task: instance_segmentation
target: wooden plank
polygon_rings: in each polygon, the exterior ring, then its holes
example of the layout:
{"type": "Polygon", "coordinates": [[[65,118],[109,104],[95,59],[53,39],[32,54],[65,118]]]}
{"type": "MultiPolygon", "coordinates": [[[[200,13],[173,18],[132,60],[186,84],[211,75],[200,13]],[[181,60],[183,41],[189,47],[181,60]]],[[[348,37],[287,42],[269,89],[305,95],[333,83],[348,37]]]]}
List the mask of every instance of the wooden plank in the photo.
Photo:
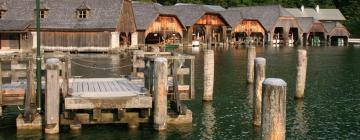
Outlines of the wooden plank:
{"type": "Polygon", "coordinates": [[[109,81],[108,80],[107,85],[110,86],[111,91],[113,92],[118,91],[111,81],[109,81]]]}
{"type": "Polygon", "coordinates": [[[26,70],[27,68],[26,64],[12,64],[11,66],[11,70],[26,70]]]}
{"type": "Polygon", "coordinates": [[[83,82],[83,92],[88,92],[89,91],[89,87],[88,82],[83,82]]]}
{"type": "Polygon", "coordinates": [[[105,88],[107,92],[111,92],[112,90],[112,89],[109,84],[108,82],[102,82],[105,87],[105,88]]]}
{"type": "Polygon", "coordinates": [[[190,68],[181,68],[177,69],[177,75],[189,75],[190,73],[190,68]]]}
{"type": "Polygon", "coordinates": [[[77,88],[78,92],[83,92],[83,83],[85,82],[78,82],[77,84],[77,88]]]}
{"type": "Polygon", "coordinates": [[[122,91],[122,89],[116,81],[111,81],[111,82],[114,86],[116,89],[116,91],[122,91]]]}
{"type": "Polygon", "coordinates": [[[152,97],[145,96],[141,96],[139,97],[119,98],[99,99],[87,98],[83,98],[71,97],[65,98],[65,109],[88,109],[99,108],[103,109],[118,108],[152,108],[152,97]]]}
{"type": "Polygon", "coordinates": [[[106,92],[106,89],[104,84],[102,83],[104,82],[97,82],[99,86],[101,92],[106,92]]]}
{"type": "Polygon", "coordinates": [[[95,82],[88,82],[89,86],[89,92],[93,92],[97,91],[95,90],[95,86],[97,86],[97,83],[95,82]]]}

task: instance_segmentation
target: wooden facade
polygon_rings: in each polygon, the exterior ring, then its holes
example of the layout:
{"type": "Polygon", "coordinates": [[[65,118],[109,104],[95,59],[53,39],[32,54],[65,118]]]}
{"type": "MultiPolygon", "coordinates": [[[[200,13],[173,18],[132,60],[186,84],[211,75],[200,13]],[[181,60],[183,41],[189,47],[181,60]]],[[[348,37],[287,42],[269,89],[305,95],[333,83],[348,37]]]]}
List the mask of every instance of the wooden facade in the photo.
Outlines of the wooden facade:
{"type": "Polygon", "coordinates": [[[276,43],[289,44],[296,43],[298,40],[301,44],[302,40],[301,36],[303,32],[295,17],[279,17],[274,24],[270,32],[269,38],[271,43],[276,43]],[[278,42],[273,42],[276,41],[278,42]]]}
{"type": "Polygon", "coordinates": [[[110,45],[110,38],[111,36],[110,32],[62,32],[60,31],[56,32],[52,32],[46,31],[48,32],[41,32],[41,45],[44,46],[68,47],[109,47],[110,45]]]}
{"type": "Polygon", "coordinates": [[[183,26],[177,18],[176,16],[168,15],[159,15],[149,26],[145,31],[145,33],[139,35],[144,35],[144,37],[140,37],[139,40],[140,43],[148,44],[159,43],[180,43],[182,38],[183,34],[184,27],[183,26]]]}
{"type": "Polygon", "coordinates": [[[227,27],[227,23],[219,14],[207,13],[202,16],[202,17],[198,19],[194,25],[190,26],[184,35],[185,40],[184,43],[190,43],[195,40],[208,44],[216,43],[225,42],[227,34],[226,35],[227,27]]]}
{"type": "Polygon", "coordinates": [[[20,49],[31,48],[32,43],[31,41],[31,37],[28,32],[3,32],[1,33],[0,34],[0,49],[3,50],[16,49],[20,49]]]}
{"type": "Polygon", "coordinates": [[[233,28],[231,32],[233,42],[240,42],[240,44],[245,42],[246,41],[246,37],[250,37],[251,39],[250,41],[254,44],[263,44],[265,40],[264,41],[266,33],[265,29],[262,25],[258,20],[243,20],[233,28]]]}

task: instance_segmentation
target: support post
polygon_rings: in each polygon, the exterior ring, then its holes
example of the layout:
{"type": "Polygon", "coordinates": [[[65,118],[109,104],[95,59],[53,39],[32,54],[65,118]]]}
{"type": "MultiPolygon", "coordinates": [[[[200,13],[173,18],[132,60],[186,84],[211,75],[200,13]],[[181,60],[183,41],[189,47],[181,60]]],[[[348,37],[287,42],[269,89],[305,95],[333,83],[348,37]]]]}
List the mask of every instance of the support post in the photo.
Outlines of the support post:
{"type": "Polygon", "coordinates": [[[298,52],[298,58],[297,73],[296,90],[295,98],[304,98],[304,92],[306,83],[306,79],[307,63],[307,51],[303,49],[299,49],[298,52]]]}
{"type": "Polygon", "coordinates": [[[34,77],[35,79],[34,72],[34,61],[31,57],[28,62],[27,73],[27,89],[25,99],[25,103],[24,118],[25,122],[29,123],[32,122],[35,116],[36,112],[36,97],[35,86],[35,82],[34,77]]]}
{"type": "Polygon", "coordinates": [[[251,46],[247,48],[247,56],[248,60],[247,69],[247,83],[252,84],[254,81],[254,61],[256,57],[256,48],[252,46],[251,46]]]}
{"type": "Polygon", "coordinates": [[[212,50],[206,50],[204,53],[204,88],[203,101],[212,101],[213,99],[213,94],[214,76],[214,51],[212,50]]]}
{"type": "Polygon", "coordinates": [[[37,33],[35,32],[31,32],[32,38],[32,45],[33,43],[32,48],[35,49],[36,49],[37,45],[37,33]]]}
{"type": "Polygon", "coordinates": [[[59,74],[60,60],[56,58],[51,58],[46,60],[46,71],[47,69],[46,76],[46,84],[45,105],[45,123],[46,121],[45,128],[45,133],[50,134],[54,134],[59,133],[59,107],[60,95],[59,90],[60,92],[59,81],[59,74]]]}
{"type": "Polygon", "coordinates": [[[263,140],[285,140],[286,124],[286,90],[287,86],[286,82],[281,79],[273,78],[268,78],[264,80],[263,85],[262,111],[261,134],[263,140]]]}
{"type": "Polygon", "coordinates": [[[155,58],[154,77],[154,125],[154,129],[158,131],[161,131],[166,129],[167,111],[167,90],[168,86],[167,84],[168,68],[168,64],[167,59],[162,57],[157,57],[159,58],[155,58]]]}
{"type": "Polygon", "coordinates": [[[119,41],[120,37],[120,33],[118,32],[111,32],[111,43],[110,41],[111,46],[109,47],[113,48],[111,49],[118,48],[120,43],[119,41]]]}
{"type": "Polygon", "coordinates": [[[255,93],[253,99],[254,100],[253,103],[253,124],[256,126],[260,126],[261,124],[261,111],[262,93],[262,84],[265,79],[265,75],[266,71],[265,72],[266,64],[266,59],[264,58],[260,58],[260,57],[255,59],[255,93]]]}

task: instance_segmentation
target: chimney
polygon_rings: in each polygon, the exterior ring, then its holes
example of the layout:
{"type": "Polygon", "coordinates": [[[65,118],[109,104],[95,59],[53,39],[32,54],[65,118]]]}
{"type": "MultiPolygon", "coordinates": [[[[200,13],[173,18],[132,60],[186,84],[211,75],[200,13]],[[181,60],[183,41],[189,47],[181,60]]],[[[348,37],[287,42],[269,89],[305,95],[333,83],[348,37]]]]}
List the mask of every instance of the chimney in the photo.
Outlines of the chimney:
{"type": "Polygon", "coordinates": [[[301,5],[301,12],[304,12],[304,5],[301,5]]]}
{"type": "Polygon", "coordinates": [[[320,12],[320,8],[319,5],[316,5],[316,9],[315,9],[318,14],[320,12]]]}

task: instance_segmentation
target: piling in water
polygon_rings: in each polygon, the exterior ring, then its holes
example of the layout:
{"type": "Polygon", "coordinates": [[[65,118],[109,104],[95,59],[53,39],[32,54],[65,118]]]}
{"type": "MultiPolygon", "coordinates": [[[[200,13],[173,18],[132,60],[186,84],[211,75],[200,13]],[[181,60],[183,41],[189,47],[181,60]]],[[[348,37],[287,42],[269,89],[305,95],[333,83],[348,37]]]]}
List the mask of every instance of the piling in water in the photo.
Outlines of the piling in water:
{"type": "Polygon", "coordinates": [[[261,112],[262,94],[262,84],[265,79],[265,75],[266,59],[260,57],[255,59],[255,93],[253,99],[254,100],[253,103],[253,124],[256,126],[260,126],[261,124],[261,112]]]}
{"type": "Polygon", "coordinates": [[[262,117],[261,126],[261,135],[263,140],[285,140],[286,124],[286,90],[287,86],[286,82],[281,79],[272,78],[268,78],[264,80],[263,85],[262,111],[262,114],[261,119],[262,117]]]}
{"type": "Polygon", "coordinates": [[[204,88],[203,101],[212,101],[213,99],[213,94],[214,76],[214,51],[212,50],[206,50],[204,53],[204,88]]]}
{"type": "Polygon", "coordinates": [[[296,89],[295,98],[304,98],[304,93],[306,81],[307,62],[307,51],[303,49],[299,49],[298,52],[298,57],[297,72],[296,89]]]}
{"type": "Polygon", "coordinates": [[[166,129],[167,111],[167,86],[168,88],[167,82],[168,68],[167,59],[162,57],[159,57],[155,59],[154,76],[154,125],[154,129],[159,131],[164,130],[166,129]]]}
{"type": "Polygon", "coordinates": [[[247,48],[247,56],[248,60],[247,69],[247,83],[253,83],[254,81],[254,61],[256,57],[256,48],[251,46],[247,48]]]}
{"type": "Polygon", "coordinates": [[[45,133],[50,134],[54,134],[59,133],[59,112],[60,104],[59,106],[60,100],[59,71],[60,63],[59,59],[53,58],[46,60],[46,71],[47,69],[46,76],[46,83],[45,104],[45,123],[46,121],[45,128],[45,133]]]}

